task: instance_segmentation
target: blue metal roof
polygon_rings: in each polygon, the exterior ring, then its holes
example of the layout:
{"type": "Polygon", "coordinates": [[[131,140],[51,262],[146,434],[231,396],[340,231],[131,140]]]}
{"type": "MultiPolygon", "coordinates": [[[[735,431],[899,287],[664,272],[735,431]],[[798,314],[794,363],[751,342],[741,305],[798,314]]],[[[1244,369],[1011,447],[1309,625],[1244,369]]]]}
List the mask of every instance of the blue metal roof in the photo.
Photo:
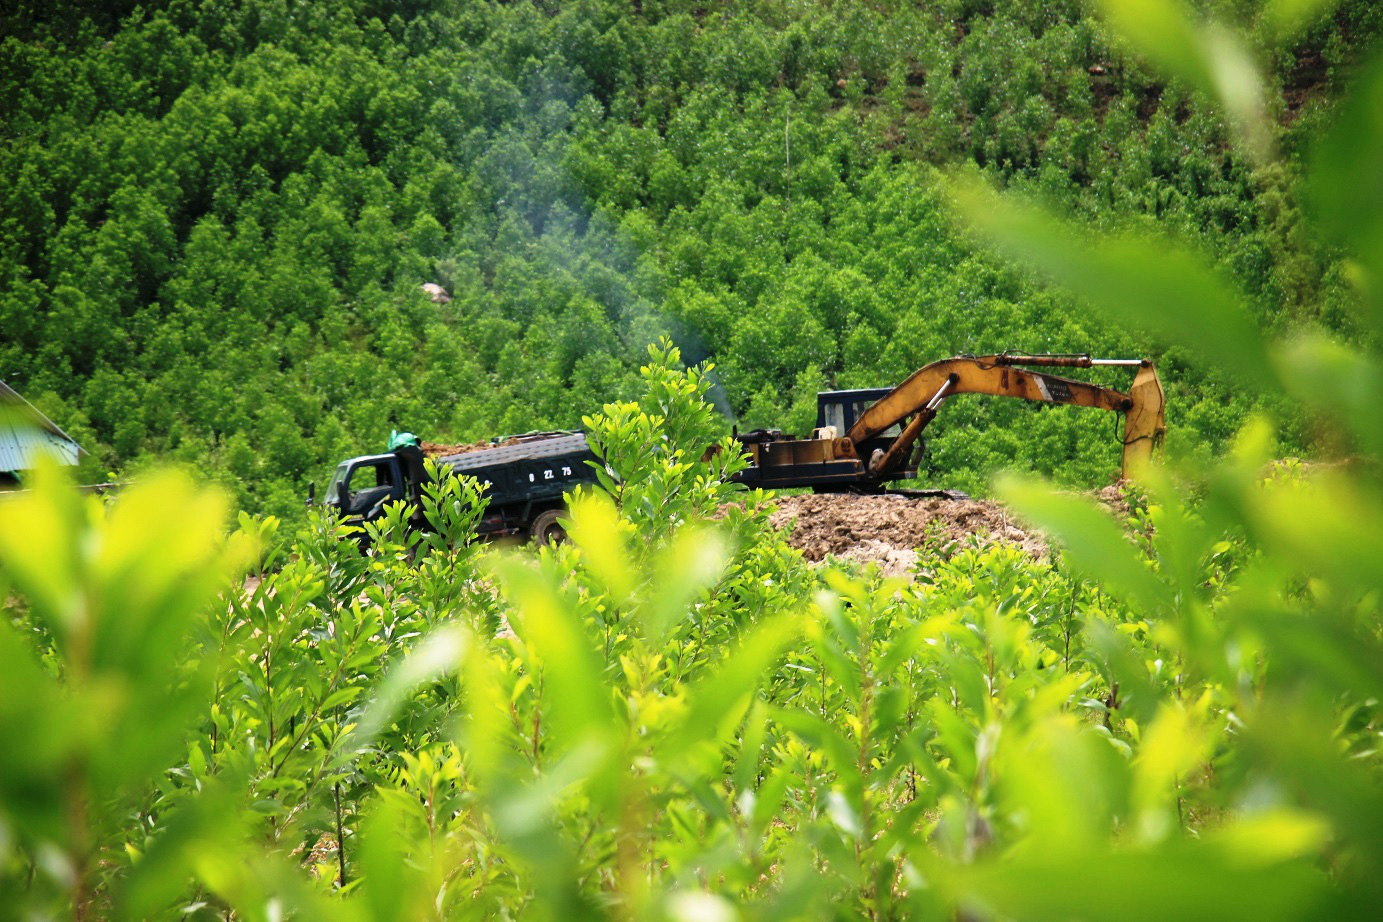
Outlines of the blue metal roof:
{"type": "Polygon", "coordinates": [[[55,424],[0,380],[0,471],[20,471],[35,468],[40,456],[47,453],[63,464],[75,465],[84,450],[55,424]]]}

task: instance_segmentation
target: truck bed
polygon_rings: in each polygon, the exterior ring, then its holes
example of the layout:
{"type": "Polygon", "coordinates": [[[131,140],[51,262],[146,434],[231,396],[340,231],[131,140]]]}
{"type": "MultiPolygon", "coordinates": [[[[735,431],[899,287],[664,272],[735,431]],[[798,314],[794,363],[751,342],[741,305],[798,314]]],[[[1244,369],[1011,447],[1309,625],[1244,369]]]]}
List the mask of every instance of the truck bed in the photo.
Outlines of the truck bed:
{"type": "Polygon", "coordinates": [[[564,492],[577,484],[595,482],[595,473],[587,462],[596,460],[583,432],[540,436],[510,444],[437,458],[437,464],[459,473],[467,474],[488,485],[492,507],[521,502],[527,504],[560,501],[564,492]]]}
{"type": "Polygon", "coordinates": [[[538,437],[531,440],[439,457],[437,463],[459,472],[469,472],[492,465],[556,457],[565,454],[577,454],[590,451],[585,433],[553,435],[546,438],[538,437]]]}

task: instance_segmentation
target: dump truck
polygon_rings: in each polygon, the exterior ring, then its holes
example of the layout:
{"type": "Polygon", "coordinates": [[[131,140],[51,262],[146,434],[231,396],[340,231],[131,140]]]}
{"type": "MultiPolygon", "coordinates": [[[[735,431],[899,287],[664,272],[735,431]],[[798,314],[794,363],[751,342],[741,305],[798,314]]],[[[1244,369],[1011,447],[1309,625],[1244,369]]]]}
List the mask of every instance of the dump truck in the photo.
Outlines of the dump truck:
{"type": "MultiPolygon", "coordinates": [[[[531,432],[492,441],[492,446],[434,458],[440,469],[474,477],[487,488],[489,503],[477,529],[480,536],[526,535],[539,542],[559,540],[565,535],[558,518],[564,509],[564,493],[583,483],[596,483],[595,458],[583,433],[576,431],[531,432]]],[[[387,453],[350,458],[338,464],[322,501],[349,523],[360,524],[380,518],[387,503],[406,501],[421,509],[422,486],[429,481],[421,448],[414,444],[402,444],[387,453]]],[[[419,512],[415,513],[415,525],[424,525],[419,512]]],[[[309,503],[315,499],[310,489],[309,503]]]]}
{"type": "MultiPolygon", "coordinates": [[[[1097,359],[1085,354],[1035,354],[1008,352],[995,355],[961,355],[924,365],[896,387],[831,391],[818,394],[817,426],[809,437],[791,437],[778,430],[760,429],[734,436],[752,463],[734,479],[748,486],[768,489],[811,488],[820,492],[881,492],[894,482],[915,477],[922,452],[921,435],[946,401],[961,394],[982,394],[1098,409],[1123,414],[1123,474],[1129,478],[1148,462],[1165,433],[1165,394],[1152,362],[1141,359],[1097,359]],[[1128,393],[1034,369],[1053,368],[1086,369],[1111,366],[1137,369],[1128,393]]],[[[489,506],[479,526],[480,535],[527,535],[540,542],[561,539],[564,493],[582,484],[596,483],[596,458],[581,431],[531,433],[492,441],[494,446],[436,458],[440,468],[473,476],[488,486],[489,506]]],[[[421,449],[406,443],[385,454],[351,458],[338,465],[323,502],[357,525],[379,517],[387,503],[404,500],[420,507],[421,487],[427,480],[421,449]]]]}

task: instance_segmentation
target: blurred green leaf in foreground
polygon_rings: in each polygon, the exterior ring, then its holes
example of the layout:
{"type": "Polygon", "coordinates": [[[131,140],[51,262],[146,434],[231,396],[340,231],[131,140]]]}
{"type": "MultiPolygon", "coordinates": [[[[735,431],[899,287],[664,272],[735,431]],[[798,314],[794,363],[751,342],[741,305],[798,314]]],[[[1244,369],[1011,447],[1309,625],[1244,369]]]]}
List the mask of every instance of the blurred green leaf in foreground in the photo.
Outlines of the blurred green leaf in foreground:
{"type": "Polygon", "coordinates": [[[129,838],[131,813],[143,807],[150,780],[184,753],[197,710],[212,681],[211,661],[188,654],[203,642],[204,614],[254,552],[248,541],[226,541],[221,530],[229,509],[224,495],[196,487],[186,475],[172,473],[149,478],[108,507],[97,497],[79,495],[54,464],[38,469],[29,491],[0,499],[0,598],[14,591],[25,601],[0,623],[0,736],[5,754],[0,763],[0,904],[43,905],[42,893],[61,892],[79,919],[123,907],[136,917],[149,907],[144,901],[171,883],[175,895],[195,856],[213,854],[221,837],[236,838],[235,813],[216,819],[204,809],[186,811],[145,860],[138,860],[129,838]],[[20,853],[32,863],[26,874],[16,872],[20,853]],[[123,892],[130,902],[109,901],[114,892],[123,892]]]}
{"type": "MultiPolygon", "coordinates": [[[[1361,347],[1349,347],[1312,332],[1278,343],[1264,341],[1249,318],[1242,296],[1195,254],[1171,242],[1133,234],[1101,237],[971,180],[956,182],[956,199],[969,224],[1004,250],[1078,293],[1108,322],[1139,328],[1167,344],[1186,346],[1205,366],[1222,368],[1232,384],[1290,396],[1315,412],[1345,460],[1304,466],[1274,462],[1270,422],[1251,423],[1233,455],[1208,468],[1170,466],[1148,475],[1146,555],[1111,529],[1089,502],[1011,478],[1000,491],[1013,506],[1059,539],[1071,564],[1148,621],[1161,655],[1203,692],[1194,705],[1182,694],[1160,705],[1134,768],[1162,759],[1168,779],[1219,765],[1221,828],[1206,829],[1195,844],[1173,842],[1150,852],[1139,842],[1143,821],[1084,862],[1100,886],[1055,883],[1076,868],[1044,855],[941,872],[965,899],[1015,917],[1216,915],[1363,916],[1383,901],[1383,795],[1377,755],[1379,693],[1383,690],[1383,553],[1381,468],[1383,384],[1375,348],[1383,328],[1380,308],[1379,163],[1383,163],[1383,58],[1366,67],[1308,165],[1307,183],[1320,231],[1356,259],[1357,307],[1372,331],[1361,347]],[[1213,697],[1226,700],[1236,755],[1229,760],[1205,750],[1200,714],[1213,697]],[[1215,561],[1241,542],[1245,553],[1228,572],[1215,573],[1215,561]],[[1298,854],[1318,856],[1312,867],[1277,863],[1298,854]],[[1173,718],[1184,723],[1178,730],[1153,734],[1173,718]],[[1188,484],[1201,498],[1190,503],[1188,484]]],[[[1176,3],[1108,1],[1111,22],[1171,75],[1218,94],[1233,118],[1236,92],[1212,79],[1205,34],[1190,27],[1176,3]],[[1147,14],[1164,27],[1143,31],[1147,14]]],[[[1103,648],[1127,695],[1146,693],[1148,677],[1121,637],[1087,623],[1089,642],[1103,648]]]]}

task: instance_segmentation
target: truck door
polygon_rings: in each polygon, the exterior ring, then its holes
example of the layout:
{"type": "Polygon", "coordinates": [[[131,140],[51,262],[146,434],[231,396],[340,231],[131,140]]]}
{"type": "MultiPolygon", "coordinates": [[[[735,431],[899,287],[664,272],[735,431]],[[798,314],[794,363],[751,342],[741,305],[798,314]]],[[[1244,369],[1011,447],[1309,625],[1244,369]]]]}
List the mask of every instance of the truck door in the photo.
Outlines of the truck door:
{"type": "Polygon", "coordinates": [[[328,501],[338,502],[344,516],[361,516],[367,519],[373,518],[385,502],[405,499],[401,474],[397,459],[391,456],[354,459],[339,466],[327,494],[328,501]]]}

